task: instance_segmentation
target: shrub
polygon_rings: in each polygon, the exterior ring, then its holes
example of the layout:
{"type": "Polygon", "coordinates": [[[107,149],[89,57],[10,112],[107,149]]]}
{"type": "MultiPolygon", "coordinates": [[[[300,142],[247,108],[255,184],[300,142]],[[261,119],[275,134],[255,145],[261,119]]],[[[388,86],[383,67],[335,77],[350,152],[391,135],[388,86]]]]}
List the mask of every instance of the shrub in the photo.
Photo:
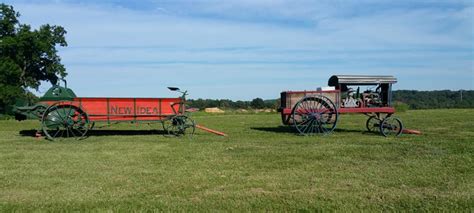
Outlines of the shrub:
{"type": "Polygon", "coordinates": [[[13,118],[13,116],[4,114],[0,114],[0,120],[12,120],[13,118]]]}
{"type": "Polygon", "coordinates": [[[397,112],[405,112],[409,110],[409,105],[405,103],[397,101],[396,103],[395,101],[394,108],[395,108],[397,112]]]}

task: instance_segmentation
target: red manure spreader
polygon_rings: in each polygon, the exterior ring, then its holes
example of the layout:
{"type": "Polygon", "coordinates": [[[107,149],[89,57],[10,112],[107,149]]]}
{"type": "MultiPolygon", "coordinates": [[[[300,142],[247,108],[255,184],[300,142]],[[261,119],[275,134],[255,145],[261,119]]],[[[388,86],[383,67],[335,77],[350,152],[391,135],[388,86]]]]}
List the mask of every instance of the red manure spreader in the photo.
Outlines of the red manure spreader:
{"type": "Polygon", "coordinates": [[[70,137],[80,139],[86,137],[89,130],[93,128],[95,122],[107,122],[108,124],[118,122],[157,122],[161,123],[165,131],[171,135],[175,135],[194,134],[196,126],[193,120],[185,114],[185,104],[187,91],[181,91],[177,88],[172,87],[168,87],[170,90],[180,92],[182,96],[173,98],[116,98],[94,97],[76,97],[75,93],[67,87],[65,82],[64,87],[56,85],[49,89],[44,96],[40,98],[39,102],[31,106],[19,106],[15,107],[15,116],[17,120],[23,120],[29,118],[35,118],[41,120],[42,130],[44,135],[51,140],[58,138],[70,137]]]}
{"type": "Polygon", "coordinates": [[[396,83],[397,79],[392,76],[343,75],[333,75],[328,82],[328,87],[323,87],[313,91],[286,91],[281,93],[281,103],[280,110],[283,124],[293,126],[300,134],[304,135],[327,134],[333,132],[336,127],[340,114],[357,113],[367,115],[368,119],[366,123],[367,130],[373,132],[379,132],[384,136],[399,136],[403,131],[403,125],[401,120],[392,116],[395,112],[392,101],[392,84],[396,83]],[[360,88],[364,88],[363,92],[360,88]]]}

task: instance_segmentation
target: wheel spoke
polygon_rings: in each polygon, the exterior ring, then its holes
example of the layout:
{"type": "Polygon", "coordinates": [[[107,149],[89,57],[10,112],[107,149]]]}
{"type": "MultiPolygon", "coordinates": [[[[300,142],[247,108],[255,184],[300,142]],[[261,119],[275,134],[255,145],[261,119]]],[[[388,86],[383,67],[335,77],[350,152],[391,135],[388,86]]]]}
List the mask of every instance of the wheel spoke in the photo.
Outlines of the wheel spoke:
{"type": "Polygon", "coordinates": [[[61,130],[58,128],[57,128],[56,132],[53,137],[53,138],[57,138],[56,137],[61,130]]]}
{"type": "Polygon", "coordinates": [[[307,133],[307,129],[310,127],[313,122],[313,120],[312,119],[308,119],[309,123],[306,125],[304,127],[301,131],[303,133],[307,133]]]}
{"type": "Polygon", "coordinates": [[[303,108],[304,108],[306,113],[305,114],[311,113],[311,102],[305,102],[303,106],[303,108]]]}
{"type": "Polygon", "coordinates": [[[50,122],[45,122],[45,126],[47,126],[48,127],[61,125],[61,123],[50,119],[47,119],[47,121],[52,121],[50,122]]]}
{"type": "Polygon", "coordinates": [[[399,136],[402,132],[402,128],[403,128],[402,124],[400,120],[396,118],[390,117],[387,116],[380,124],[380,132],[386,137],[394,135],[395,136],[399,136]]]}
{"type": "Polygon", "coordinates": [[[316,108],[315,107],[317,103],[318,102],[312,101],[310,101],[308,105],[309,105],[310,113],[315,113],[316,112],[316,108]]]}
{"type": "Polygon", "coordinates": [[[55,110],[54,113],[55,111],[58,116],[57,116],[63,123],[64,121],[64,120],[62,116],[60,115],[59,110],[55,110]]]}
{"type": "Polygon", "coordinates": [[[326,128],[323,123],[322,125],[321,123],[320,128],[322,132],[322,133],[326,134],[329,133],[329,128],[326,128]]]}
{"type": "Polygon", "coordinates": [[[75,129],[71,128],[70,129],[71,134],[73,137],[77,137],[76,134],[75,135],[73,130],[75,129]]]}
{"type": "Polygon", "coordinates": [[[300,133],[304,135],[312,135],[316,133],[330,133],[335,127],[337,120],[337,113],[334,105],[331,100],[326,98],[322,96],[316,97],[308,97],[304,98],[297,103],[293,109],[291,118],[293,122],[293,124],[300,133]],[[332,120],[334,115],[335,115],[334,121],[332,120]]]}
{"type": "Polygon", "coordinates": [[[59,137],[62,138],[64,137],[64,129],[61,129],[61,133],[59,137]]]}
{"type": "Polygon", "coordinates": [[[307,119],[302,122],[296,125],[298,126],[302,126],[306,124],[306,123],[310,121],[310,119],[307,119]]]}
{"type": "Polygon", "coordinates": [[[312,120],[308,125],[308,127],[306,131],[306,134],[311,135],[313,135],[314,131],[314,123],[317,121],[313,119],[312,120]]]}
{"type": "Polygon", "coordinates": [[[80,137],[84,136],[85,132],[84,130],[84,132],[80,131],[80,128],[73,128],[72,130],[77,132],[78,134],[79,132],[79,136],[82,136],[80,137]]]}
{"type": "Polygon", "coordinates": [[[79,108],[73,105],[69,104],[54,104],[46,109],[43,115],[42,122],[43,127],[43,131],[49,139],[61,138],[65,137],[67,138],[71,137],[76,138],[82,137],[86,135],[88,129],[88,125],[89,121],[86,113],[79,108]],[[54,130],[54,126],[56,129],[54,130]]]}
{"type": "Polygon", "coordinates": [[[313,119],[311,118],[308,124],[303,130],[304,133],[306,133],[310,132],[311,128],[313,128],[313,124],[315,120],[316,119],[313,119]]]}
{"type": "Polygon", "coordinates": [[[309,134],[311,135],[315,135],[313,134],[318,133],[317,130],[317,121],[318,120],[314,119],[311,124],[311,127],[309,129],[309,134]]]}
{"type": "Polygon", "coordinates": [[[66,127],[66,137],[69,138],[69,127],[66,127]]]}
{"type": "Polygon", "coordinates": [[[318,133],[324,134],[323,135],[328,133],[328,131],[324,126],[320,125],[318,127],[318,133]]]}
{"type": "MultiPolygon", "coordinates": [[[[69,111],[67,115],[68,117],[71,116],[71,112],[73,108],[71,107],[73,106],[69,105],[69,111]]],[[[74,112],[74,114],[75,114],[75,113],[74,112]]]]}

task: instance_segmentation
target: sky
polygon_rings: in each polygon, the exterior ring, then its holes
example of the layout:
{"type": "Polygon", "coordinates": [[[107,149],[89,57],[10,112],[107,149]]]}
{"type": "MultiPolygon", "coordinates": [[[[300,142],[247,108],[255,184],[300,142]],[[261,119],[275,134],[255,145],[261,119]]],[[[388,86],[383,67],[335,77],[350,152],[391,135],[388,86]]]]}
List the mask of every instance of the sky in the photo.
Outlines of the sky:
{"type": "MultiPolygon", "coordinates": [[[[399,78],[393,89],[427,90],[460,89],[474,90],[474,1],[448,0],[356,0],[196,0],[192,1],[176,0],[145,0],[141,1],[125,0],[40,0],[2,0],[21,13],[20,22],[31,25],[36,28],[45,23],[63,26],[67,31],[67,47],[57,49],[68,72],[68,85],[78,96],[89,97],[175,97],[174,93],[167,91],[166,86],[176,86],[189,91],[191,98],[211,98],[239,100],[250,100],[257,97],[268,99],[278,98],[281,91],[292,90],[310,90],[326,85],[330,76],[337,74],[392,75],[399,78]]],[[[46,83],[41,86],[38,95],[44,93],[51,85],[46,83]]]]}

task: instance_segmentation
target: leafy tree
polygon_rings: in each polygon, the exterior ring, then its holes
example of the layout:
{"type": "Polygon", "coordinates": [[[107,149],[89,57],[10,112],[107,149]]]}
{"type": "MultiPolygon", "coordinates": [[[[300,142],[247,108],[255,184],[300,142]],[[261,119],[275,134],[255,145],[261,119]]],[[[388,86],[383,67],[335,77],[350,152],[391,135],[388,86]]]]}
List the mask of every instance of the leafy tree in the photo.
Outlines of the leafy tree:
{"type": "Polygon", "coordinates": [[[59,78],[63,78],[67,75],[64,67],[61,63],[61,59],[57,54],[56,46],[68,46],[65,37],[66,31],[60,26],[43,25],[37,30],[32,30],[30,25],[20,23],[18,19],[21,15],[11,6],[0,2],[0,112],[5,112],[6,107],[13,104],[16,98],[24,98],[28,93],[27,88],[37,89],[43,80],[56,84],[59,78]]]}
{"type": "Polygon", "coordinates": [[[257,109],[261,109],[265,108],[265,103],[263,99],[259,98],[256,98],[252,100],[250,104],[252,108],[257,109]]]}
{"type": "Polygon", "coordinates": [[[237,101],[233,103],[234,108],[239,109],[245,109],[249,108],[249,102],[247,101],[237,101]]]}

